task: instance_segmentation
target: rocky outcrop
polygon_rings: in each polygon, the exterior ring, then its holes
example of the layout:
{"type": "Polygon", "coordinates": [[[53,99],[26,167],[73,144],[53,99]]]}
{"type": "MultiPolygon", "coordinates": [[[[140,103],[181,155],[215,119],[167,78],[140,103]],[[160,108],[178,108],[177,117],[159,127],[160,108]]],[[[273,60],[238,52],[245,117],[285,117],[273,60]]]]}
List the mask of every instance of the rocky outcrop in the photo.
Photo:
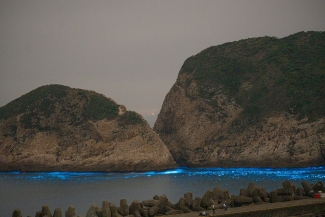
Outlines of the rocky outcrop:
{"type": "Polygon", "coordinates": [[[58,85],[47,85],[39,88],[0,108],[0,171],[16,170],[27,171],[130,171],[161,170],[174,167],[175,163],[168,149],[156,133],[151,129],[146,121],[138,113],[127,111],[125,107],[117,104],[112,100],[92,91],[80,90],[58,85]]]}
{"type": "Polygon", "coordinates": [[[281,39],[266,37],[243,40],[209,48],[186,60],[180,71],[176,82],[166,96],[154,127],[154,129],[168,147],[177,163],[184,166],[201,167],[207,166],[216,167],[297,167],[324,165],[325,161],[325,100],[324,91],[325,73],[324,69],[325,57],[325,32],[303,32],[281,39]]]}
{"type": "MultiPolygon", "coordinates": [[[[102,208],[99,208],[96,204],[92,204],[87,212],[86,217],[149,217],[168,215],[172,215],[184,213],[197,212],[188,215],[198,215],[197,211],[201,211],[199,215],[202,216],[202,215],[206,216],[208,211],[212,210],[214,214],[221,214],[220,209],[234,208],[248,205],[252,207],[253,206],[262,204],[266,205],[270,203],[317,198],[325,197],[325,190],[322,180],[316,183],[311,185],[304,181],[302,185],[307,185],[314,189],[317,185],[317,192],[312,191],[307,193],[303,192],[300,196],[294,196],[298,194],[294,185],[289,180],[282,183],[283,188],[275,190],[269,193],[263,188],[258,187],[253,183],[249,183],[247,189],[240,189],[240,195],[245,190],[250,196],[239,195],[239,196],[234,195],[230,196],[228,190],[223,190],[218,187],[214,188],[217,190],[209,190],[203,195],[202,200],[199,196],[192,200],[192,193],[189,192],[179,199],[178,203],[174,204],[171,203],[166,195],[157,196],[156,194],[151,200],[145,200],[141,203],[135,199],[129,207],[126,199],[120,199],[120,207],[106,201],[102,201],[102,208]],[[224,192],[223,200],[219,202],[219,193],[224,192]],[[261,201],[255,202],[254,197],[259,194],[261,201]],[[188,198],[189,196],[192,204],[188,206],[188,198]],[[217,208],[219,213],[215,213],[217,208]],[[213,199],[217,197],[217,201],[213,199]],[[201,207],[201,203],[205,208],[201,207]],[[322,190],[319,189],[321,186],[322,190]]],[[[42,205],[42,211],[36,212],[36,217],[52,216],[48,205],[42,205]]],[[[74,206],[69,206],[68,210],[64,213],[66,217],[72,217],[76,216],[74,206]]],[[[20,209],[15,209],[12,214],[13,217],[21,217],[22,215],[20,209]]],[[[60,208],[56,208],[53,217],[60,217],[62,213],[60,208]]],[[[303,210],[299,209],[295,212],[301,216],[303,210]]],[[[269,211],[273,209],[272,206],[267,206],[269,211]]],[[[265,212],[265,206],[264,206],[262,215],[265,212]]],[[[239,215],[240,211],[239,210],[235,213],[239,215]]],[[[311,208],[315,213],[315,208],[311,208]]],[[[247,213],[246,208],[243,212],[247,213]]],[[[284,207],[280,208],[282,212],[284,207]]],[[[307,203],[311,203],[310,199],[307,203]]],[[[279,216],[277,213],[275,216],[279,216]]],[[[322,207],[322,212],[324,211],[322,207]]]]}
{"type": "MultiPolygon", "coordinates": [[[[75,209],[76,208],[72,205],[70,205],[68,209],[65,213],[65,217],[72,217],[76,216],[75,209]]],[[[62,213],[61,210],[62,209],[57,208],[54,214],[55,217],[55,213],[58,213],[59,216],[59,213],[62,213]]]]}
{"type": "Polygon", "coordinates": [[[21,210],[19,209],[15,209],[12,214],[12,217],[22,217],[21,210]]]}

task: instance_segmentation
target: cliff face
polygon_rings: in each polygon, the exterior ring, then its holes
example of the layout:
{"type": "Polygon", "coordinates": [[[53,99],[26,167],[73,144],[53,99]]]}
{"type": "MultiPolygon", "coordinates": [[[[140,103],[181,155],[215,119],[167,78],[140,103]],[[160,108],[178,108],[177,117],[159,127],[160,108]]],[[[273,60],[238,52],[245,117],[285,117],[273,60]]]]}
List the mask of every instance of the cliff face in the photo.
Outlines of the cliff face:
{"type": "Polygon", "coordinates": [[[292,167],[324,165],[325,159],[325,32],[301,32],[281,39],[266,37],[243,40],[209,48],[186,60],[180,71],[176,82],[166,96],[154,128],[168,147],[177,163],[181,165],[191,166],[242,167],[248,166],[259,167],[292,167]]]}
{"type": "Polygon", "coordinates": [[[117,104],[112,100],[95,92],[71,88],[59,85],[49,85],[38,88],[6,105],[0,109],[0,171],[14,170],[29,171],[129,171],[160,170],[174,167],[175,163],[168,149],[157,135],[140,115],[131,111],[127,111],[125,107],[117,104]]]}

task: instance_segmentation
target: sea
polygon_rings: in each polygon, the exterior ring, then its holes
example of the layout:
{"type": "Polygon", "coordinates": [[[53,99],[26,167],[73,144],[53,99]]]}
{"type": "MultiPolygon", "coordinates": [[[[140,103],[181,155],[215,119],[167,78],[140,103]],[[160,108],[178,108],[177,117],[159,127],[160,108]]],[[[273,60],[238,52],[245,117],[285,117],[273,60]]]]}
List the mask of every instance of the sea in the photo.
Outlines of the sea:
{"type": "Polygon", "coordinates": [[[152,199],[155,194],[159,196],[165,194],[174,205],[185,193],[190,192],[193,194],[193,198],[203,196],[207,190],[212,190],[217,186],[223,190],[227,190],[232,194],[239,195],[240,189],[246,189],[249,183],[252,182],[257,186],[271,191],[282,187],[282,182],[289,180],[298,187],[301,186],[301,181],[306,181],[311,184],[320,181],[325,181],[325,167],[291,168],[189,168],[181,167],[172,170],[160,171],[121,173],[95,172],[0,172],[0,217],[10,217],[15,209],[20,209],[22,213],[23,217],[30,216],[35,216],[36,212],[41,210],[43,205],[48,205],[52,213],[57,208],[61,208],[63,216],[70,205],[75,206],[76,214],[81,216],[85,216],[89,208],[94,204],[101,207],[102,201],[107,201],[119,206],[121,199],[126,199],[129,205],[135,200],[141,202],[144,200],[152,199]]]}

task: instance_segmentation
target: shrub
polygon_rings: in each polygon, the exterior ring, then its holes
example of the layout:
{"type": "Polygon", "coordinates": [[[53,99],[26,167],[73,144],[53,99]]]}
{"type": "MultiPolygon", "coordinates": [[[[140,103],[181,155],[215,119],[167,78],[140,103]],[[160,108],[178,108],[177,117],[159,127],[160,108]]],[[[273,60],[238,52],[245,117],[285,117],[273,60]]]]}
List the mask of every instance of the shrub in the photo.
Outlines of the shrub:
{"type": "Polygon", "coordinates": [[[85,119],[99,120],[104,119],[112,120],[118,116],[118,107],[119,107],[116,103],[105,97],[101,95],[90,95],[90,99],[89,99],[88,103],[86,103],[84,107],[84,111],[82,115],[85,119]]]}
{"type": "Polygon", "coordinates": [[[139,124],[143,123],[143,120],[136,112],[132,111],[128,111],[121,115],[119,116],[117,120],[120,127],[121,126],[132,125],[139,124]]]}

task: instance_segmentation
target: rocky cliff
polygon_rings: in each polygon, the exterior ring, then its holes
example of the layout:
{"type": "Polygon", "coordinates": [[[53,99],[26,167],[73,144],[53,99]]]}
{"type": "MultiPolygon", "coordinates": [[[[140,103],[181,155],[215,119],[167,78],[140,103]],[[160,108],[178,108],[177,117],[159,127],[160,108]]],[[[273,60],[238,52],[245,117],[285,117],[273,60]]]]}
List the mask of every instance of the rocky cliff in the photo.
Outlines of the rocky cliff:
{"type": "Polygon", "coordinates": [[[168,149],[157,135],[140,115],[131,111],[127,111],[125,107],[102,95],[94,92],[57,85],[47,85],[36,89],[0,108],[0,171],[18,170],[25,171],[129,171],[160,170],[174,167],[175,163],[168,149]]]}
{"type": "Polygon", "coordinates": [[[325,38],[325,32],[301,32],[281,39],[273,37],[265,37],[242,40],[208,48],[187,59],[181,68],[176,82],[166,96],[154,128],[168,147],[177,163],[181,165],[200,167],[205,166],[228,167],[292,167],[324,165],[325,161],[325,38]]]}

